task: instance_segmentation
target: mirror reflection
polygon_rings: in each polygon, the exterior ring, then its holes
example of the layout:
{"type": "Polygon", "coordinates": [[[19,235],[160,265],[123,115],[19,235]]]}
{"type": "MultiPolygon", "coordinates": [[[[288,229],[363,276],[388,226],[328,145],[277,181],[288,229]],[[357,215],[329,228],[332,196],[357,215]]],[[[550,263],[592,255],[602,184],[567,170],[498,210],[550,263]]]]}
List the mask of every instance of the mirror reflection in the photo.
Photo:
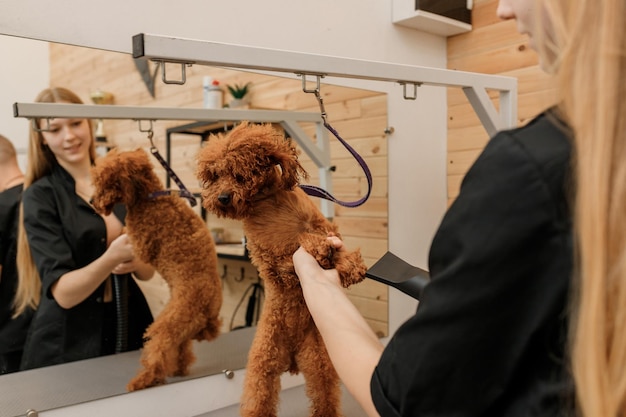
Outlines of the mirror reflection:
{"type": "MultiPolygon", "coordinates": [[[[193,66],[186,69],[186,83],[182,85],[166,85],[161,82],[160,70],[153,62],[137,61],[125,54],[79,47],[41,42],[37,47],[41,52],[43,43],[44,59],[49,68],[49,79],[33,81],[33,85],[42,86],[34,92],[28,87],[28,97],[17,93],[8,101],[34,102],[38,92],[48,86],[68,88],[85,104],[103,104],[184,108],[216,107],[221,108],[318,112],[319,108],[313,95],[302,93],[300,80],[212,67],[193,66]]],[[[369,202],[357,209],[336,208],[334,221],[338,224],[348,247],[359,247],[368,265],[373,264],[387,249],[387,148],[385,132],[387,125],[387,99],[384,93],[323,84],[322,93],[329,117],[336,129],[367,160],[373,175],[375,185],[369,202]]],[[[206,225],[218,247],[218,271],[222,289],[223,300],[220,313],[222,333],[254,327],[261,311],[263,300],[263,283],[245,250],[245,238],[240,223],[205,213],[198,204],[194,209],[206,225]]],[[[199,185],[195,175],[195,155],[210,135],[231,128],[228,123],[200,123],[195,120],[182,121],[158,120],[153,122],[154,144],[167,159],[172,169],[184,184],[199,198],[199,185]]],[[[135,120],[100,120],[96,118],[89,122],[96,155],[103,155],[111,148],[126,150],[150,147],[150,141],[135,120]]],[[[379,336],[387,336],[387,287],[369,279],[349,289],[349,295],[379,336]]],[[[355,200],[365,193],[368,184],[351,155],[331,139],[331,158],[336,169],[333,175],[333,191],[340,199],[355,200]]],[[[146,304],[152,317],[160,316],[171,297],[171,289],[157,272],[148,279],[140,271],[141,267],[135,265],[129,282],[146,304]]],[[[26,157],[28,122],[20,119],[20,128],[5,134],[15,146],[21,170],[26,172],[29,162],[26,157]]],[[[311,177],[307,181],[315,184],[319,179],[318,167],[304,152],[300,152],[301,162],[311,177]]],[[[107,278],[93,298],[113,299],[115,292],[114,280],[107,278]]],[[[75,182],[76,192],[87,207],[93,190],[88,183],[75,182]]],[[[77,340],[86,340],[86,334],[93,330],[93,320],[87,318],[75,331],[77,340]]],[[[154,169],[161,180],[170,188],[176,188],[164,168],[153,160],[154,169]]],[[[76,306],[56,299],[55,290],[44,284],[48,291],[42,295],[62,308],[72,308],[76,306]]],[[[302,129],[315,141],[316,132],[314,124],[302,124],[302,129]]],[[[104,218],[105,223],[120,229],[122,224],[117,218],[104,218]]],[[[12,118],[12,111],[4,103],[2,118],[12,118]]],[[[84,357],[69,357],[54,363],[68,362],[84,357]]],[[[175,66],[168,69],[168,76],[177,72],[175,66]]],[[[53,254],[51,249],[49,258],[57,258],[63,254],[53,254]]],[[[9,302],[3,294],[3,310],[9,302]]],[[[42,362],[31,367],[49,365],[53,363],[42,362]]],[[[50,127],[72,128],[54,123],[50,127]]],[[[39,243],[45,248],[46,238],[39,243]]],[[[109,350],[101,354],[115,353],[109,350]]]]}

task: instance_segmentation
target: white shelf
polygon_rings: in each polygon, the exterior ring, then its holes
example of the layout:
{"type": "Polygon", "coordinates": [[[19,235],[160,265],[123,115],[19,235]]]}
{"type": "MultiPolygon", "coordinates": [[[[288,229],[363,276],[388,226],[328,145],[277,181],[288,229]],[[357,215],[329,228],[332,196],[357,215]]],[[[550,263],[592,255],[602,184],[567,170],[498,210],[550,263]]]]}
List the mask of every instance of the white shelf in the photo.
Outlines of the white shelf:
{"type": "Polygon", "coordinates": [[[411,13],[407,14],[402,17],[393,20],[393,23],[402,26],[408,27],[422,31],[446,37],[468,32],[472,30],[471,24],[466,23],[429,12],[421,10],[416,10],[411,13]]]}

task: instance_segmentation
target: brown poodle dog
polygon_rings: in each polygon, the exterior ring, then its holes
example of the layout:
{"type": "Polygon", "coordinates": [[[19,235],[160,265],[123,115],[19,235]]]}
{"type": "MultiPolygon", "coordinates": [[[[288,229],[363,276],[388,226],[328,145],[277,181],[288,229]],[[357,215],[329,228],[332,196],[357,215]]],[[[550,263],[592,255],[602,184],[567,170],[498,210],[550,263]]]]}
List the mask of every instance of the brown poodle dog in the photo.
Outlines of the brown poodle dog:
{"type": "Polygon", "coordinates": [[[121,203],[127,206],[126,231],[134,247],[136,256],[156,269],[168,284],[171,291],[171,298],[163,310],[147,330],[141,360],[143,368],[127,385],[129,392],[165,383],[166,377],[186,375],[195,358],[192,349],[192,340],[212,340],[218,336],[221,323],[219,316],[222,300],[221,282],[217,270],[217,257],[213,240],[208,229],[202,220],[185,201],[178,196],[150,197],[150,193],[163,190],[163,185],[155,173],[146,152],[140,149],[132,152],[111,151],[97,162],[92,172],[95,189],[93,204],[96,210],[105,214],[111,213],[114,204],[121,203]]]}
{"type": "Polygon", "coordinates": [[[307,175],[298,161],[296,151],[292,143],[270,125],[255,125],[243,123],[224,136],[212,136],[198,156],[198,176],[203,186],[203,207],[219,216],[242,220],[251,261],[257,268],[265,286],[266,299],[253,343],[248,358],[241,409],[243,417],[276,417],[280,388],[280,376],[285,372],[302,372],[306,381],[306,391],[311,401],[311,416],[332,417],[341,415],[339,380],[320,335],[306,306],[298,278],[294,271],[292,256],[300,245],[313,255],[324,268],[337,268],[344,288],[364,279],[366,268],[359,251],[337,251],[326,241],[329,234],[339,235],[336,226],[326,219],[313,202],[298,186],[299,177],[307,175]]]}

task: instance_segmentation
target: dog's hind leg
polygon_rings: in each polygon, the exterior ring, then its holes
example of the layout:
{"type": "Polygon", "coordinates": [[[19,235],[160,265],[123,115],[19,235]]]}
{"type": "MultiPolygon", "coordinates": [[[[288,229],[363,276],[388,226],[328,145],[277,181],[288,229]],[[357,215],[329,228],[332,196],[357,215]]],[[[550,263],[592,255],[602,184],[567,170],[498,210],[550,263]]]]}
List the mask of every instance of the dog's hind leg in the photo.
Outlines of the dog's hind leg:
{"type": "Polygon", "coordinates": [[[249,352],[240,410],[242,417],[276,417],[280,390],[280,376],[289,368],[287,356],[268,332],[263,331],[263,324],[260,323],[256,334],[249,352]]]}
{"type": "Polygon", "coordinates": [[[166,377],[176,375],[184,375],[195,358],[188,341],[196,334],[200,325],[195,324],[202,318],[197,317],[192,310],[176,302],[175,295],[168,303],[161,313],[147,330],[145,335],[147,340],[144,345],[141,360],[143,368],[127,385],[127,390],[132,391],[165,383],[166,377]]]}
{"type": "Polygon", "coordinates": [[[154,334],[160,334],[152,331],[160,326],[158,320],[150,326],[146,332],[147,341],[145,342],[141,356],[142,369],[138,373],[127,385],[128,391],[134,391],[158,385],[164,384],[167,376],[172,373],[176,363],[176,359],[178,348],[173,346],[166,347],[164,351],[160,338],[154,334]]]}
{"type": "Polygon", "coordinates": [[[320,334],[315,328],[314,330],[308,333],[300,351],[296,354],[296,359],[299,368],[305,377],[306,385],[306,392],[311,401],[310,412],[310,417],[339,417],[343,415],[341,411],[341,391],[339,378],[327,352],[320,334]]]}
{"type": "Polygon", "coordinates": [[[196,358],[193,352],[193,346],[191,340],[187,340],[182,343],[179,348],[177,360],[177,365],[176,369],[173,374],[175,376],[185,376],[189,374],[189,365],[194,362],[196,358]]]}

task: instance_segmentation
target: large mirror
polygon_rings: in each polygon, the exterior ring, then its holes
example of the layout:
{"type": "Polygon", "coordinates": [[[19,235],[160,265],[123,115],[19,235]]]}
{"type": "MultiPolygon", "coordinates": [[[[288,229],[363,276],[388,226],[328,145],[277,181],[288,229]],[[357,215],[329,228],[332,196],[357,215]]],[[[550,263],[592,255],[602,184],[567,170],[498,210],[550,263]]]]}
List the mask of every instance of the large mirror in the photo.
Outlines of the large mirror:
{"type": "MultiPolygon", "coordinates": [[[[182,85],[166,85],[161,82],[159,72],[154,63],[137,62],[128,55],[109,51],[0,36],[0,48],[13,58],[10,64],[0,68],[3,92],[0,104],[0,123],[6,130],[0,132],[14,141],[20,155],[20,165],[26,167],[27,120],[13,118],[11,105],[15,102],[32,102],[39,91],[48,86],[63,86],[77,93],[85,103],[91,104],[96,93],[107,93],[115,106],[204,107],[203,86],[208,79],[218,81],[223,93],[223,103],[228,105],[232,98],[227,87],[249,85],[245,108],[316,112],[319,108],[313,95],[304,93],[299,80],[263,74],[200,66],[186,68],[186,83],[182,85]],[[12,72],[3,76],[2,71],[12,72]]],[[[374,177],[372,195],[366,204],[356,209],[336,207],[334,221],[339,225],[347,245],[360,248],[368,265],[372,265],[388,249],[387,130],[387,95],[381,92],[327,84],[322,84],[322,92],[331,123],[367,161],[374,177]]],[[[208,227],[222,246],[218,268],[222,281],[224,300],[222,308],[223,334],[236,329],[253,328],[259,315],[246,316],[246,306],[253,302],[262,302],[262,292],[250,290],[262,284],[255,269],[238,246],[244,238],[240,224],[207,214],[205,218],[208,227]]],[[[198,126],[195,120],[182,121],[158,120],[154,122],[155,143],[163,154],[168,153],[172,169],[191,190],[196,189],[194,158],[201,145],[203,136],[223,126],[219,125],[198,126]]],[[[388,335],[388,288],[370,279],[349,290],[349,295],[375,331],[381,337],[388,335]]],[[[331,158],[336,170],[333,174],[333,191],[340,199],[356,200],[366,192],[367,183],[358,165],[339,143],[331,139],[331,158]]],[[[94,123],[106,137],[106,145],[123,149],[150,146],[146,136],[134,120],[105,120],[102,124],[94,123]]],[[[169,290],[164,280],[158,275],[151,280],[140,284],[154,316],[158,316],[169,299],[169,290]]],[[[301,151],[301,161],[311,176],[309,181],[314,184],[318,180],[317,166],[301,151]]],[[[200,362],[205,359],[199,354],[197,377],[207,372],[216,372],[200,362]]],[[[302,128],[315,140],[315,126],[302,124],[302,128]]],[[[129,366],[137,357],[122,354],[119,359],[129,366]]],[[[155,168],[166,181],[165,171],[155,162],[155,168]]],[[[0,376],[0,385],[9,378],[16,382],[16,376],[0,376]]]]}

